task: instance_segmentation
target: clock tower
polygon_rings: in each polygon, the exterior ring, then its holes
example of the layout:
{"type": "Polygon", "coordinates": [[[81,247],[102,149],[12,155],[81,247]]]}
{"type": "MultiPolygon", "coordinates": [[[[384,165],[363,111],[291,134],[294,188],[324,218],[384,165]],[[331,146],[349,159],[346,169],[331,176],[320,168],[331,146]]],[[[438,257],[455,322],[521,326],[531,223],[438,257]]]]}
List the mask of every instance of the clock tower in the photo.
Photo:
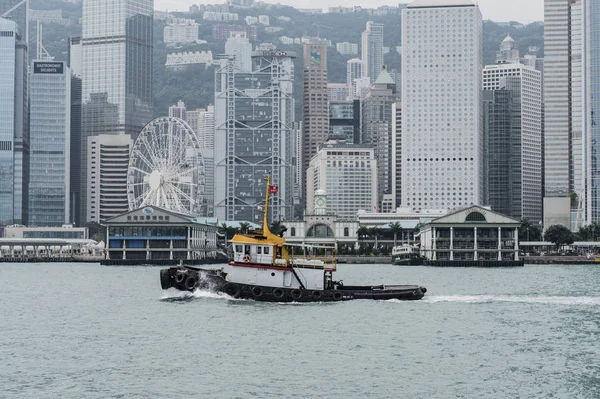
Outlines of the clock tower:
{"type": "Polygon", "coordinates": [[[327,196],[325,191],[321,189],[315,191],[314,198],[314,214],[317,215],[326,215],[327,213],[327,196]]]}

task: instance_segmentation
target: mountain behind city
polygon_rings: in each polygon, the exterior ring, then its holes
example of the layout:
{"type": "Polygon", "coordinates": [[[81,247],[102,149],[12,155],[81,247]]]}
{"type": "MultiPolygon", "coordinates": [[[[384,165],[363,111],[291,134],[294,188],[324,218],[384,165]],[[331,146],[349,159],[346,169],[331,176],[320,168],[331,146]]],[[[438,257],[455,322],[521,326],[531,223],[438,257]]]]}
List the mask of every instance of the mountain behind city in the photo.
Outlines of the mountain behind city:
{"type": "MultiPolygon", "coordinates": [[[[401,7],[389,8],[387,12],[376,15],[365,10],[342,14],[334,13],[308,14],[292,7],[266,4],[265,7],[235,8],[240,20],[231,23],[245,25],[244,18],[268,15],[271,27],[282,27],[280,31],[268,33],[262,25],[257,30],[257,40],[253,40],[253,44],[272,43],[282,50],[295,51],[299,57],[294,60],[296,70],[294,86],[296,101],[297,117],[301,117],[302,75],[302,44],[284,44],[279,41],[280,36],[294,37],[311,36],[331,41],[332,45],[328,50],[328,82],[346,83],[346,62],[357,55],[343,55],[336,50],[335,45],[342,42],[360,43],[361,35],[368,20],[384,24],[384,45],[391,50],[385,54],[385,64],[389,70],[400,69],[401,57],[395,47],[402,46],[401,21],[401,7]]],[[[214,79],[215,67],[202,64],[189,65],[180,70],[166,69],[165,64],[168,54],[178,52],[212,51],[213,57],[224,52],[224,43],[212,40],[213,25],[224,23],[204,20],[200,12],[191,13],[173,12],[174,17],[193,19],[199,24],[199,41],[207,41],[200,44],[188,44],[169,47],[163,42],[163,33],[166,22],[156,18],[154,22],[154,61],[153,70],[154,116],[167,115],[168,107],[182,100],[189,109],[205,107],[214,102],[214,79]]],[[[503,39],[509,34],[515,41],[521,53],[525,54],[532,48],[536,48],[538,57],[544,57],[544,24],[540,22],[523,25],[518,22],[496,22],[486,19],[483,26],[483,65],[495,64],[496,54],[503,39]]],[[[68,3],[61,0],[30,0],[31,10],[61,10],[64,18],[69,24],[44,23],[43,28],[44,47],[58,61],[68,61],[68,40],[70,36],[81,34],[81,4],[68,3]]],[[[36,35],[36,23],[30,25],[30,40],[34,42],[36,35]]],[[[35,57],[35,51],[30,51],[30,58],[35,57]]]]}

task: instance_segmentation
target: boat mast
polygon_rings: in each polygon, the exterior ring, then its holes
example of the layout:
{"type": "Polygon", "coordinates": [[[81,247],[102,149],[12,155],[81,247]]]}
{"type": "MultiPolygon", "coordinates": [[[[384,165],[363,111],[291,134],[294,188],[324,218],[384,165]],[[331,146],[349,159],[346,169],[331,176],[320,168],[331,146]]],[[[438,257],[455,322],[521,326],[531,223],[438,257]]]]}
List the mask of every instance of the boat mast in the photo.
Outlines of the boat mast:
{"type": "Polygon", "coordinates": [[[264,199],[264,203],[263,230],[263,235],[267,236],[272,234],[270,231],[268,221],[269,201],[271,186],[270,181],[271,183],[271,177],[269,176],[264,180],[267,182],[265,200],[264,199]]]}

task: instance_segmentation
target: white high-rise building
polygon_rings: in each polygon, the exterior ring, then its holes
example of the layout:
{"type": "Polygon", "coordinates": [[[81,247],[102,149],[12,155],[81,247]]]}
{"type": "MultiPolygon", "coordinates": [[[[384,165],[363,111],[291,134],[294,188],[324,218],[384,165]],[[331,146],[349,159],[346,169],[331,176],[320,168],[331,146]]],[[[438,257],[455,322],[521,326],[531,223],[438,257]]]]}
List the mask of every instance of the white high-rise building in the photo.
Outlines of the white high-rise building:
{"type": "Polygon", "coordinates": [[[252,68],[251,58],[252,46],[247,36],[246,32],[233,32],[226,42],[225,47],[225,55],[236,57],[234,63],[236,67],[245,72],[250,72],[252,68]]]}
{"type": "Polygon", "coordinates": [[[215,116],[214,105],[209,105],[206,109],[188,110],[185,114],[185,120],[196,133],[200,143],[201,148],[206,149],[214,149],[215,116]]]}
{"type": "Polygon", "coordinates": [[[358,211],[368,209],[377,209],[377,162],[374,148],[368,146],[348,144],[334,140],[329,140],[321,146],[316,155],[311,159],[307,174],[307,214],[315,214],[315,208],[320,205],[315,203],[315,193],[322,189],[327,195],[326,214],[336,214],[339,220],[356,220],[358,211]]]}
{"type": "Polygon", "coordinates": [[[336,44],[336,49],[340,54],[345,55],[357,55],[358,53],[359,48],[358,44],[354,43],[346,42],[341,42],[336,44]]]}
{"type": "Polygon", "coordinates": [[[199,30],[199,26],[197,23],[193,24],[183,23],[185,24],[174,24],[165,26],[163,32],[163,39],[166,44],[187,43],[193,43],[198,40],[199,30]]]}
{"type": "Polygon", "coordinates": [[[186,107],[184,102],[180,100],[176,105],[169,107],[168,112],[169,117],[174,117],[185,120],[186,118],[186,107]]]}
{"type": "Polygon", "coordinates": [[[366,25],[366,29],[362,34],[361,52],[362,60],[364,63],[363,76],[370,78],[370,83],[373,83],[378,77],[384,65],[383,36],[384,38],[384,25],[368,21],[366,25]]]}
{"type": "Polygon", "coordinates": [[[89,201],[87,209],[88,214],[86,220],[90,222],[100,222],[109,218],[117,216],[123,213],[123,203],[127,204],[127,173],[130,152],[133,144],[130,135],[124,134],[116,135],[105,134],[87,137],[88,154],[87,161],[87,197],[89,201]]]}
{"type": "Polygon", "coordinates": [[[402,12],[403,55],[402,60],[402,185],[401,190],[402,206],[417,209],[452,209],[482,203],[484,199],[484,171],[481,84],[482,62],[482,16],[478,6],[471,0],[415,0],[402,12]]]}
{"type": "Polygon", "coordinates": [[[358,98],[359,96],[357,89],[357,79],[360,79],[363,75],[364,65],[363,61],[358,58],[353,58],[347,62],[347,72],[346,83],[348,87],[349,98],[358,98]]]}

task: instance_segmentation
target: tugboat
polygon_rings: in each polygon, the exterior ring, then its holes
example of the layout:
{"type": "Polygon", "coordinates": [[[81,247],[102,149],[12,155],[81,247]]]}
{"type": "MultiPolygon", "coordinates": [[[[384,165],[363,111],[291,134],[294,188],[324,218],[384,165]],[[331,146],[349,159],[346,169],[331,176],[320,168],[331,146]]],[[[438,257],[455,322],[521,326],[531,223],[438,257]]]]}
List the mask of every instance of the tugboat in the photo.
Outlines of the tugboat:
{"type": "Polygon", "coordinates": [[[420,254],[419,248],[408,244],[404,244],[400,246],[393,247],[392,252],[392,264],[396,265],[411,266],[419,265],[423,265],[423,259],[420,254]]]}
{"type": "Polygon", "coordinates": [[[224,293],[232,297],[267,302],[333,302],[360,299],[389,300],[421,300],[427,290],[422,286],[410,285],[345,286],[342,281],[333,281],[333,274],[336,270],[335,247],[314,245],[294,245],[286,242],[282,235],[275,235],[269,230],[268,217],[269,195],[277,191],[277,186],[270,186],[270,176],[267,180],[266,197],[264,203],[264,216],[262,229],[236,234],[230,241],[233,248],[233,260],[221,269],[206,270],[182,265],[161,270],[160,274],[161,288],[165,290],[173,287],[178,290],[191,292],[201,289],[224,293]]]}

